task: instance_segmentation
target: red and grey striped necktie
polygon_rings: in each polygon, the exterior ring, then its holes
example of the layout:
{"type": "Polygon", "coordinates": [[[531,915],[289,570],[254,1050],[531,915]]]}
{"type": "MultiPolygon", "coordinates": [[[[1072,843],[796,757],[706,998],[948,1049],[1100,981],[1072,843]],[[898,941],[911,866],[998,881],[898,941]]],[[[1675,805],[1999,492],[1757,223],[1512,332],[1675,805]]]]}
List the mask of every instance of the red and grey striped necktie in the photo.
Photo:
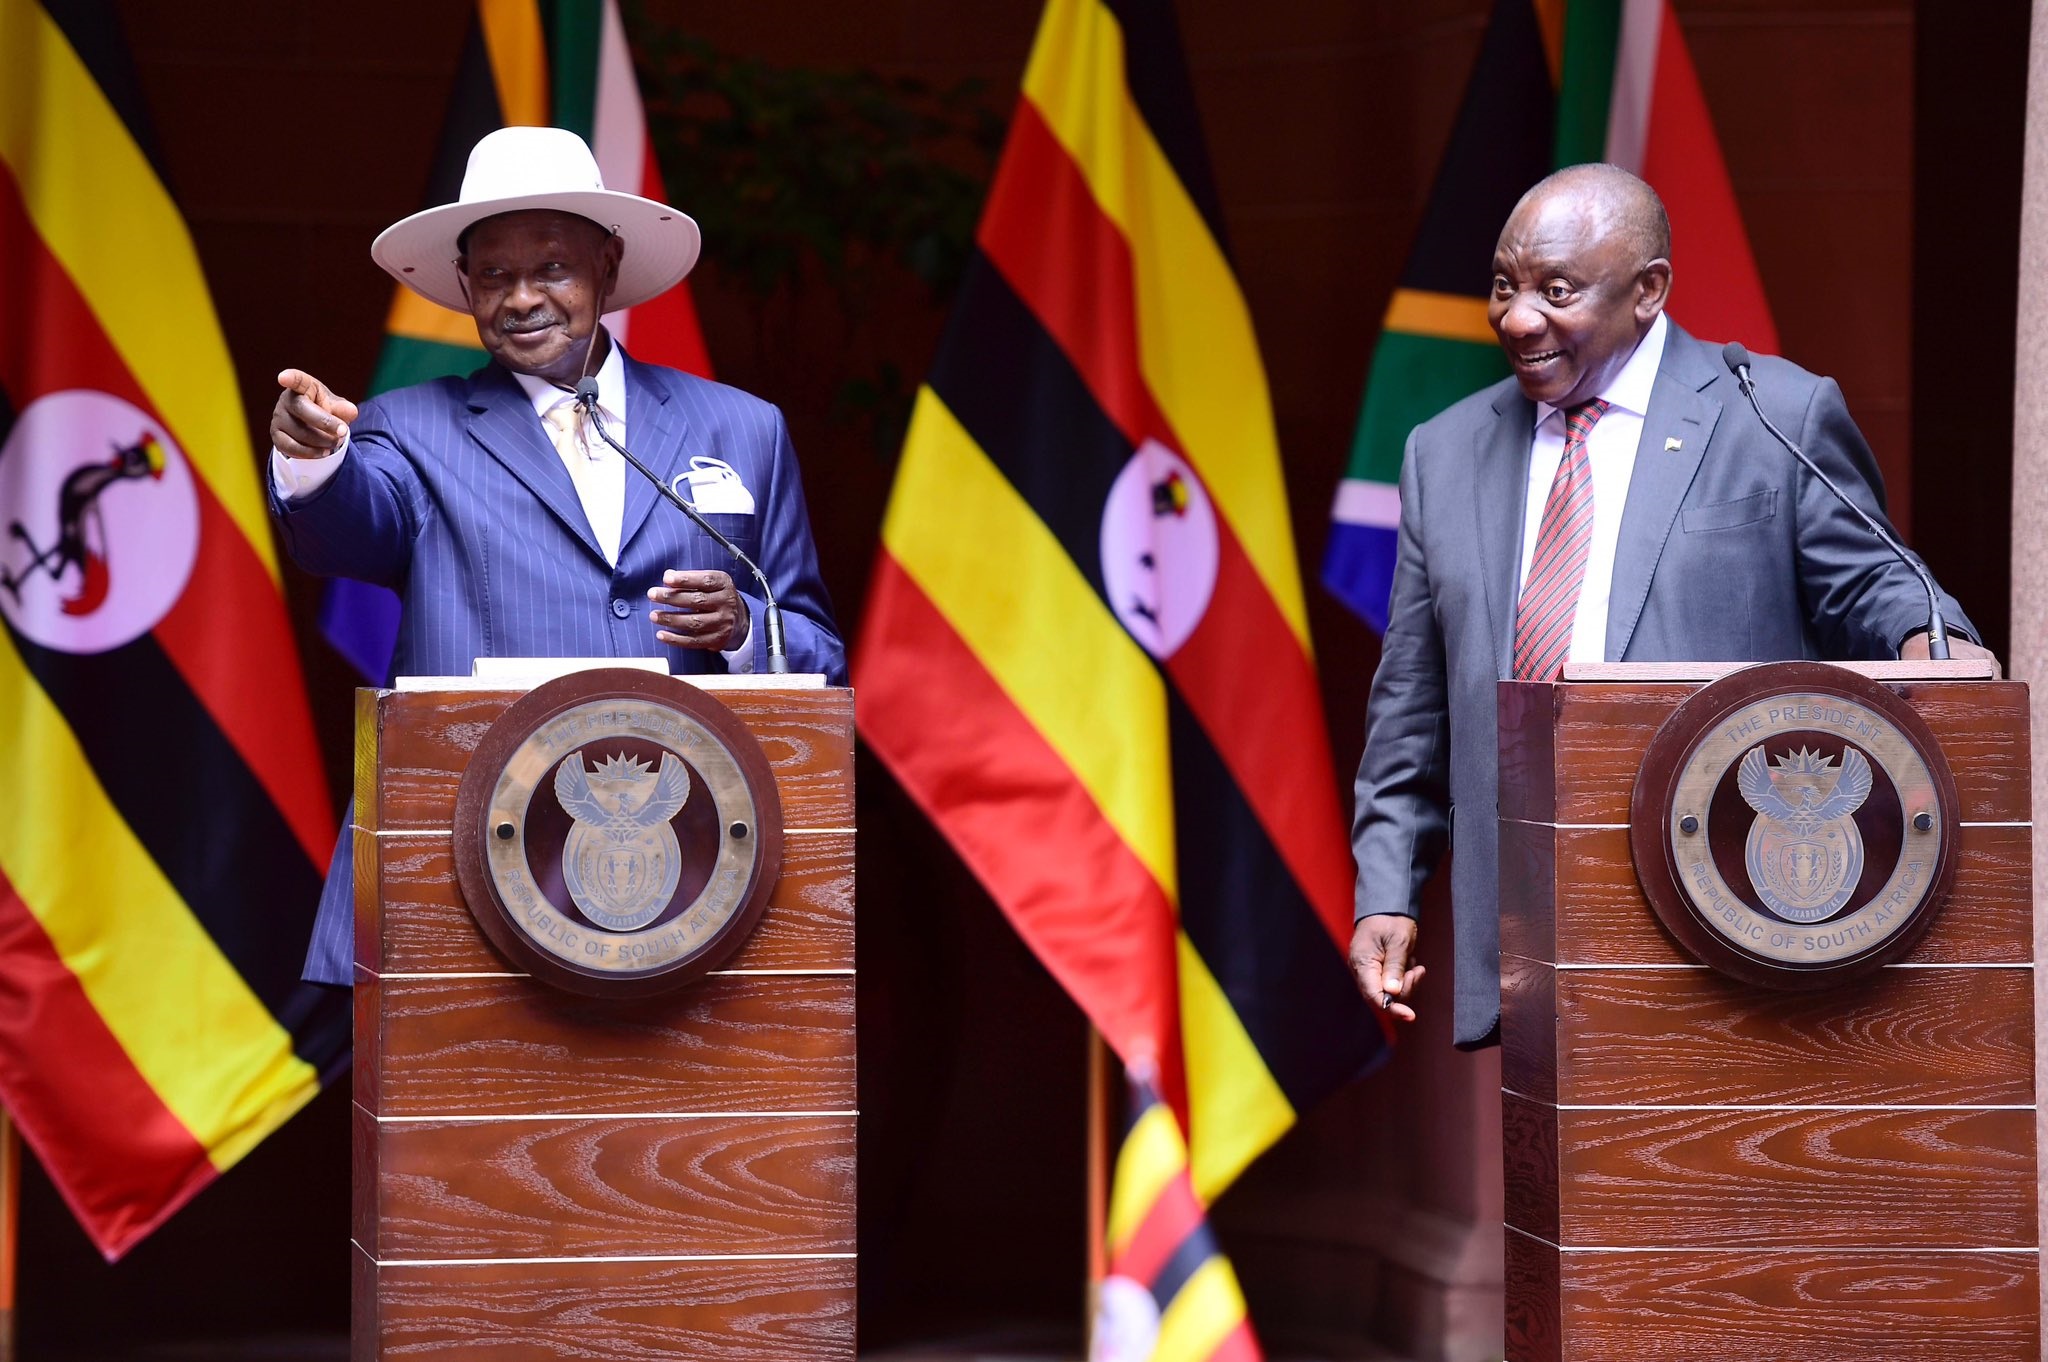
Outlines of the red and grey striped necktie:
{"type": "Polygon", "coordinates": [[[1566,411],[1566,436],[1563,456],[1544,505],[1531,567],[1518,603],[1512,675],[1517,679],[1551,680],[1558,676],[1569,654],[1575,618],[1586,568],[1594,519],[1594,493],[1587,443],[1591,431],[1610,406],[1605,400],[1597,399],[1566,411]]]}

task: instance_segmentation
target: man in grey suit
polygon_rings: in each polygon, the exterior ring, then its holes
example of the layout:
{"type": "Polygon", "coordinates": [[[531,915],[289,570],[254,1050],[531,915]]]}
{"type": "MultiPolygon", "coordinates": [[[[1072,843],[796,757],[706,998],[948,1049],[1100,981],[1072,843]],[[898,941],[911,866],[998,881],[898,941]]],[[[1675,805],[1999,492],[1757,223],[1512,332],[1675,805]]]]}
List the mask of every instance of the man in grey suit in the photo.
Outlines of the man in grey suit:
{"type": "MultiPolygon", "coordinates": [[[[1919,580],[1758,423],[1718,353],[1663,317],[1673,278],[1668,219],[1650,186],[1615,166],[1564,169],[1532,188],[1509,217],[1496,248],[1489,316],[1514,376],[1457,403],[1410,434],[1402,473],[1398,561],[1357,783],[1352,845],[1358,868],[1351,964],[1362,992],[1399,1018],[1414,1020],[1418,904],[1424,883],[1453,844],[1454,1041],[1466,1049],[1494,1042],[1499,1022],[1496,682],[1515,676],[1554,677],[1565,661],[1927,657],[1927,598],[1919,580]]],[[[1757,357],[1753,371],[1763,408],[1862,507],[1884,517],[1880,475],[1835,383],[1778,358],[1757,357]]],[[[1945,596],[1942,617],[1962,635],[1976,631],[1945,596]]],[[[1955,656],[1990,656],[1959,636],[1955,656]]]]}

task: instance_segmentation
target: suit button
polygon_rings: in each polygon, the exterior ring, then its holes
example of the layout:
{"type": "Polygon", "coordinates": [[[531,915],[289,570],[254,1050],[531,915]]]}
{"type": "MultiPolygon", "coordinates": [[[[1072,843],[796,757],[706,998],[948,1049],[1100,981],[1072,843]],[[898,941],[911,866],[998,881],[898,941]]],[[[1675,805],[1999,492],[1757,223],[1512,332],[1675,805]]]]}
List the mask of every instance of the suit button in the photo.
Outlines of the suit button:
{"type": "Polygon", "coordinates": [[[623,620],[631,614],[632,608],[630,604],[623,599],[616,598],[611,601],[611,611],[615,617],[623,620]]]}

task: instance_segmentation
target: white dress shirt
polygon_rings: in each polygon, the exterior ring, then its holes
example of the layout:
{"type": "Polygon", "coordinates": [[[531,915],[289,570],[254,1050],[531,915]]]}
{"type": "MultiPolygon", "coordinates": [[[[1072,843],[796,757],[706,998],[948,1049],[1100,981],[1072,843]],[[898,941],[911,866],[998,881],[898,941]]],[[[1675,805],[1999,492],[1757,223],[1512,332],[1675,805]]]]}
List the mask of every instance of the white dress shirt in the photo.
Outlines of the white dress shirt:
{"type": "MultiPolygon", "coordinates": [[[[1622,370],[1598,396],[1611,404],[1586,440],[1594,493],[1594,517],[1588,557],[1573,628],[1568,661],[1604,661],[1613,572],[1620,527],[1647,408],[1666,342],[1668,322],[1661,312],[1622,370]]],[[[1531,569],[1545,502],[1563,457],[1566,419],[1562,408],[1538,402],[1531,456],[1517,591],[1517,601],[1531,569]]]]}

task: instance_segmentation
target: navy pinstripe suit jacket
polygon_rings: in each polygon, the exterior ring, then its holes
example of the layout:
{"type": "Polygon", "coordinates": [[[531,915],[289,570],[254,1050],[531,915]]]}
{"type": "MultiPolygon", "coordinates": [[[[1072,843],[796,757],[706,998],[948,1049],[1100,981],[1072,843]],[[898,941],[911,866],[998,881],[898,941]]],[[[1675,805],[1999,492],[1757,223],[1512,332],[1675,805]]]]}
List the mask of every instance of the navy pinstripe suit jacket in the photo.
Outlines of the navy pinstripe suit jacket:
{"type": "MultiPolygon", "coordinates": [[[[604,560],[575,488],[523,389],[495,362],[466,378],[443,379],[386,393],[366,402],[351,429],[348,456],[330,480],[305,500],[272,504],[286,549],[300,566],[317,574],[354,577],[396,589],[403,605],[392,675],[466,675],[479,656],[666,657],[673,673],[723,671],[726,662],[715,652],[671,648],[657,642],[646,593],[668,568],[721,569],[752,583],[725,551],[628,470],[619,564],[604,560]]],[[[754,498],[755,513],[706,517],[761,565],[783,606],[791,670],[846,681],[845,655],[819,571],[796,461],[782,416],[774,406],[725,385],[626,358],[628,447],[666,481],[689,469],[691,456],[712,456],[732,466],[754,498]]],[[[352,983],[352,860],[344,844],[330,867],[307,961],[306,978],[340,984],[352,983]]],[[[755,670],[766,670],[760,600],[743,591],[751,612],[755,670]]]]}

